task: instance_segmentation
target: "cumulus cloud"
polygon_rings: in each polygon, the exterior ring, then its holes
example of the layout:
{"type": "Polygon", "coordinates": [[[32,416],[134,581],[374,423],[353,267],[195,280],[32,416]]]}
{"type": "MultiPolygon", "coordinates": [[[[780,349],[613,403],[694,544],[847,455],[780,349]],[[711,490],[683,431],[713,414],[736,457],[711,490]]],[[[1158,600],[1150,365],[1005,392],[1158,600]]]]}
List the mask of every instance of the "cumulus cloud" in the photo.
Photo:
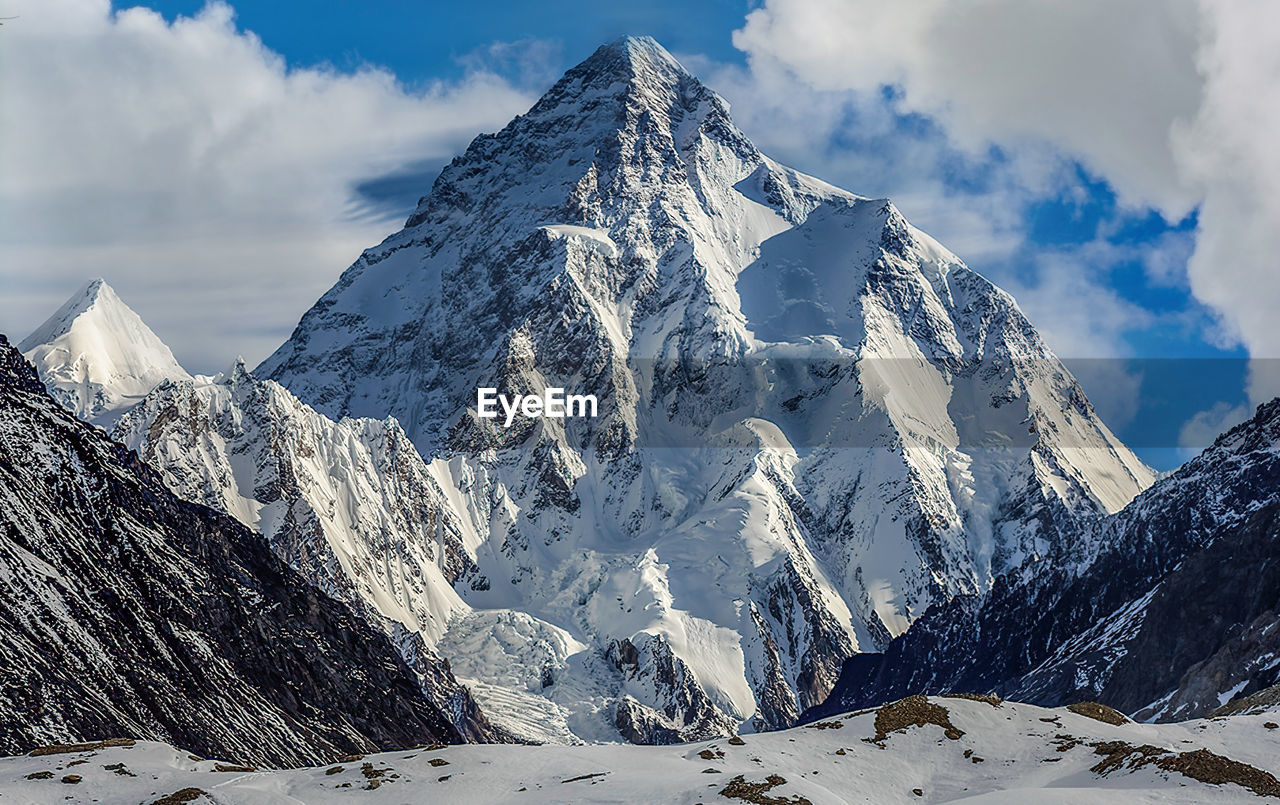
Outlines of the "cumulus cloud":
{"type": "Polygon", "coordinates": [[[764,152],[786,164],[865,196],[891,197],[906,216],[976,266],[1009,258],[1025,241],[1025,207],[1060,183],[1067,161],[1043,148],[1027,148],[1007,159],[960,152],[946,132],[924,120],[904,119],[893,101],[878,93],[816,88],[773,60],[753,59],[750,68],[717,63],[701,57],[680,54],[681,61],[731,103],[734,120],[764,152]],[[981,176],[981,182],[961,189],[946,179],[958,171],[981,176]]]}
{"type": "MultiPolygon", "coordinates": [[[[1207,36],[1196,57],[1204,82],[1204,99],[1193,122],[1174,128],[1173,151],[1187,178],[1203,191],[1197,244],[1188,269],[1193,292],[1222,313],[1226,323],[1257,358],[1280,358],[1280,328],[1275,321],[1280,305],[1280,161],[1280,151],[1275,147],[1280,130],[1280,51],[1275,34],[1280,28],[1280,7],[1273,3],[1244,0],[1209,3],[1206,8],[1207,36]]],[[[1272,371],[1255,371],[1252,395],[1257,402],[1280,392],[1272,371]]]]}
{"type": "Polygon", "coordinates": [[[757,60],[782,63],[820,88],[874,91],[885,85],[901,87],[905,106],[944,121],[953,136],[975,148],[992,141],[1049,140],[1080,156],[1098,173],[1124,177],[1118,188],[1136,202],[1154,203],[1186,212],[1196,199],[1181,182],[1169,145],[1171,121],[1188,120],[1197,108],[1199,80],[1195,60],[1198,13],[1193,0],[1174,0],[1155,6],[1145,0],[1082,0],[1078,2],[1029,4],[1011,0],[924,0],[912,3],[883,3],[872,0],[768,0],[735,35],[735,44],[757,60]]]}
{"type": "MultiPolygon", "coordinates": [[[[1025,3],[1014,0],[923,0],[911,3],[884,3],[877,0],[767,0],[735,35],[735,44],[749,55],[752,72],[784,69],[819,91],[850,91],[873,97],[888,85],[897,88],[899,107],[936,121],[957,146],[977,152],[994,144],[1014,155],[1047,145],[1109,181],[1124,206],[1155,208],[1172,222],[1199,208],[1195,248],[1187,268],[1191,291],[1221,316],[1229,338],[1240,340],[1255,355],[1280,356],[1280,331],[1271,317],[1280,304],[1280,226],[1280,153],[1273,144],[1280,125],[1280,48],[1275,48],[1274,31],[1280,28],[1280,7],[1265,0],[1166,0],[1081,0],[1071,3],[1025,3]]],[[[1169,265],[1152,264],[1151,271],[1169,273],[1169,265]]]]}
{"type": "Polygon", "coordinates": [[[280,344],[300,315],[356,256],[400,224],[370,215],[351,188],[369,177],[392,173],[407,163],[444,162],[480,131],[496,129],[531,103],[531,93],[499,77],[477,57],[460,81],[407,90],[390,73],[371,67],[347,73],[325,68],[293,69],[252,34],[237,29],[230,6],[214,3],[197,15],[170,23],[145,8],[113,11],[108,0],[45,0],[22,7],[20,20],[5,27],[0,59],[0,129],[5,133],[0,155],[0,283],[0,329],[20,339],[88,277],[105,276],[192,370],[213,370],[241,352],[252,362],[280,344]]]}

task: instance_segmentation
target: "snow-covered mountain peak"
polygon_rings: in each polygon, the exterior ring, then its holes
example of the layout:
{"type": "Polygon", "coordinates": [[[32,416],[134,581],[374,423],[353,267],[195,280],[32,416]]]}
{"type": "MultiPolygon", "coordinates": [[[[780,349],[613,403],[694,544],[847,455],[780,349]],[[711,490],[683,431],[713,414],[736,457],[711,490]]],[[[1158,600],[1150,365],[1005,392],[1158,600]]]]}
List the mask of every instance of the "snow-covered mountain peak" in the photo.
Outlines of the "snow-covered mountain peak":
{"type": "MultiPolygon", "coordinates": [[[[1078,524],[1121,507],[1152,481],[1150,471],[1109,432],[1012,299],[903,217],[889,200],[861,197],[781,165],[761,153],[731,121],[727,104],[650,40],[625,39],[597,50],[499,133],[480,136],[441,173],[402,230],[364,253],[303,317],[291,338],[256,370],[331,419],[394,416],[431,465],[450,467],[441,485],[466,529],[466,550],[491,586],[458,591],[475,609],[513,609],[566,629],[625,680],[628,699],[614,700],[614,725],[627,737],[658,741],[721,731],[726,724],[783,725],[826,692],[846,655],[882,646],[932,604],[987,587],[995,575],[1027,559],[1078,554],[1078,524]],[[474,415],[477,387],[533,394],[550,385],[598,395],[599,417],[493,428],[474,415]]],[[[594,697],[568,683],[541,693],[574,711],[594,697]]]]}
{"type": "Polygon", "coordinates": [[[659,43],[650,36],[624,36],[601,46],[574,70],[584,73],[604,73],[623,78],[659,75],[693,76],[659,43]]]}
{"type": "Polygon", "coordinates": [[[243,356],[238,355],[227,369],[216,377],[217,382],[229,385],[234,385],[250,377],[250,373],[247,367],[243,356]]]}
{"type": "Polygon", "coordinates": [[[602,46],[584,61],[572,68],[536,103],[525,117],[540,118],[553,116],[557,111],[577,106],[576,113],[606,98],[625,99],[631,107],[644,106],[653,111],[662,111],[680,100],[702,94],[713,94],[658,43],[650,37],[624,37],[602,46]]]}
{"type": "Polygon", "coordinates": [[[25,352],[41,344],[49,342],[66,334],[78,317],[99,306],[106,311],[119,305],[127,308],[115,292],[103,278],[95,278],[88,281],[69,297],[49,318],[18,345],[19,350],[25,352]]]}
{"type": "Polygon", "coordinates": [[[687,150],[701,135],[727,145],[754,168],[763,158],[730,120],[728,104],[689,72],[652,38],[625,37],[603,46],[570,70],[529,109],[497,133],[480,135],[440,174],[430,195],[423,198],[406,226],[414,228],[446,210],[481,206],[496,189],[530,213],[540,209],[547,220],[532,223],[564,223],[598,225],[608,206],[580,208],[597,190],[615,199],[622,194],[640,200],[670,188],[662,173],[689,157],[687,150]]]}
{"type": "Polygon", "coordinates": [[[53,396],[82,419],[108,423],[165,380],[188,379],[189,375],[178,363],[171,351],[102,278],[90,281],[76,292],[43,324],[20,343],[19,349],[36,367],[42,380],[53,396]]]}

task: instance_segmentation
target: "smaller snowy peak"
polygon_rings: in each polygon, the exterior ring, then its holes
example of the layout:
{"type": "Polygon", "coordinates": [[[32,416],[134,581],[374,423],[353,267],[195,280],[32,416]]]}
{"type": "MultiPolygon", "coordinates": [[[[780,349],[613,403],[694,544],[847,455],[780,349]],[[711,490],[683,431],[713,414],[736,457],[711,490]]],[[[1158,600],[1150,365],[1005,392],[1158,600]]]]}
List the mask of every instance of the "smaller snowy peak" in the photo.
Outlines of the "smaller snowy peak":
{"type": "Polygon", "coordinates": [[[67,334],[78,317],[92,309],[104,298],[110,303],[112,299],[118,301],[118,297],[104,279],[96,278],[89,281],[72,295],[55,313],[18,345],[19,351],[26,352],[42,344],[50,342],[67,334]]]}
{"type": "Polygon", "coordinates": [[[244,381],[251,376],[245,362],[243,356],[238,355],[227,370],[216,377],[215,381],[224,385],[234,385],[244,381]]]}
{"type": "Polygon", "coordinates": [[[69,298],[48,320],[21,342],[18,348],[36,367],[42,381],[55,398],[82,419],[107,424],[165,380],[189,379],[189,375],[178,363],[171,351],[102,278],[90,281],[69,298]]]}

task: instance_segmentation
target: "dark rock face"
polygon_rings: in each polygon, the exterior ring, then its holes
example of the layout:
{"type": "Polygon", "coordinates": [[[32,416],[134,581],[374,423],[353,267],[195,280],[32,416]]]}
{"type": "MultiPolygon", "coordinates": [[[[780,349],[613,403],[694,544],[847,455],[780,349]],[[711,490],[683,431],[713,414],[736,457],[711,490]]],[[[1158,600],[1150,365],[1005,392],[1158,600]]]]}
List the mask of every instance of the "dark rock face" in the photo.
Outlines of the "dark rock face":
{"type": "Polygon", "coordinates": [[[1220,537],[1206,549],[1189,557],[1153,591],[1140,627],[1102,689],[1101,698],[1139,716],[1173,720],[1209,714],[1221,705],[1220,695],[1246,696],[1280,682],[1280,627],[1280,539],[1280,501],[1276,501],[1220,537]]]}
{"type": "MultiPolygon", "coordinates": [[[[0,335],[0,639],[0,753],[20,752],[42,744],[120,735],[166,741],[206,756],[267,765],[318,763],[346,754],[462,738],[440,706],[430,701],[387,639],[304,581],[271,554],[263,540],[226,515],[177,499],[134,454],[69,414],[46,394],[30,365],[0,335]]],[[[459,697],[447,705],[485,725],[465,693],[442,668],[459,697]]]]}
{"type": "Polygon", "coordinates": [[[1261,405],[1253,419],[1221,436],[1211,448],[1135,500],[1128,508],[1098,524],[1098,556],[1079,569],[1064,568],[1021,581],[1011,575],[1000,579],[987,598],[961,597],[932,609],[883,653],[857,655],[848,660],[829,699],[802,715],[804,721],[921,692],[997,691],[1011,699],[1053,706],[1094,698],[1145,719],[1172,720],[1208,715],[1221,705],[1222,697],[1246,696],[1275,684],[1280,673],[1280,628],[1275,628],[1280,604],[1280,399],[1261,405]]]}
{"type": "Polygon", "coordinates": [[[686,664],[674,654],[663,636],[644,639],[638,647],[630,638],[615,642],[605,655],[633,686],[644,690],[659,707],[648,706],[629,696],[621,697],[615,707],[615,726],[623,737],[635,744],[671,744],[689,740],[690,734],[697,740],[733,733],[735,725],[723,716],[697,684],[686,664]]]}

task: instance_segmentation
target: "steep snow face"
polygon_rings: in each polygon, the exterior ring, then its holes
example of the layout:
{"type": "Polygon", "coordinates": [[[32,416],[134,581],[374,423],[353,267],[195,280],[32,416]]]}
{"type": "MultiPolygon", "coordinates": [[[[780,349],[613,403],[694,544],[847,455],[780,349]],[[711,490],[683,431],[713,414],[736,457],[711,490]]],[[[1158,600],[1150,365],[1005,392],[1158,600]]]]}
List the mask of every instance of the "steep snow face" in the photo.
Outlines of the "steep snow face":
{"type": "Polygon", "coordinates": [[[934,602],[985,589],[994,575],[1030,557],[1068,563],[1086,551],[1080,523],[1125,505],[1153,476],[1101,423],[1079,388],[1008,297],[903,218],[889,202],[856,196],[768,160],[731,122],[726,104],[649,39],[626,39],[601,48],[498,134],[480,136],[442,172],[403,230],[364,254],[302,319],[292,337],[258,369],[328,416],[396,417],[433,467],[466,530],[466,551],[490,585],[458,590],[474,608],[517,610],[567,631],[625,682],[609,718],[623,735],[658,742],[719,733],[730,726],[781,727],[827,694],[845,656],[882,646],[934,602]],[[519,420],[509,429],[474,415],[480,385],[526,395],[554,385],[600,398],[596,419],[519,420]]]}
{"type": "Polygon", "coordinates": [[[55,398],[80,418],[109,425],[121,410],[133,405],[164,380],[188,379],[189,375],[178,363],[170,350],[116,294],[103,279],[94,279],[78,291],[42,325],[21,342],[18,348],[36,367],[40,377],[55,398]]]}
{"type": "Polygon", "coordinates": [[[480,582],[476,566],[464,549],[467,527],[456,517],[433,472],[422,460],[395,420],[345,419],[336,423],[311,409],[273,381],[256,381],[238,361],[226,374],[163,384],[122,417],[112,433],[161,472],[167,486],[184,498],[226,511],[267,538],[275,553],[327,593],[345,601],[396,638],[408,658],[427,657],[453,616],[469,610],[453,587],[480,582]]]}

